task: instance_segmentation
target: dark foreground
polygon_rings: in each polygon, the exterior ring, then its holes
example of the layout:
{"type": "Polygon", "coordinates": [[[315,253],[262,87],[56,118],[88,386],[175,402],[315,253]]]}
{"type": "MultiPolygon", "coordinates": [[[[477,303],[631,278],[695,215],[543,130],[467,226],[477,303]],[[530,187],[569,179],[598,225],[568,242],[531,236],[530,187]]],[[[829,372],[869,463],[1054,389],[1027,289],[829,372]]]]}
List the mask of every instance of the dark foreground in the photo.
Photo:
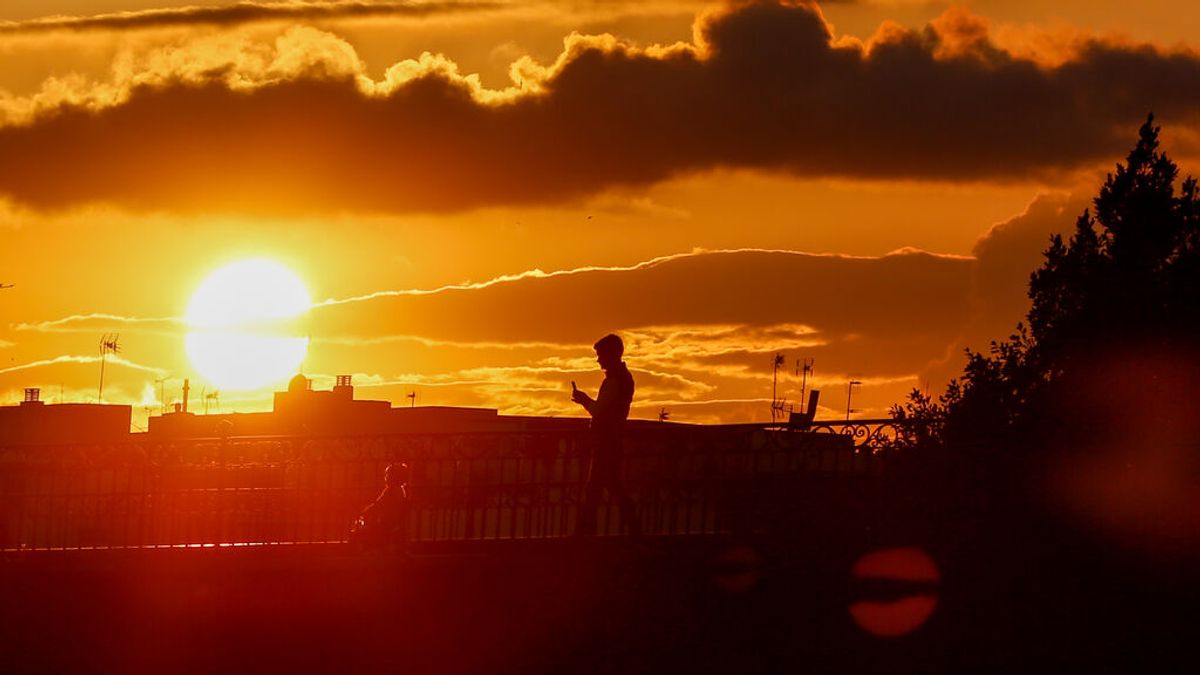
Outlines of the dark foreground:
{"type": "Polygon", "coordinates": [[[1190,651],[1200,629],[1199,597],[1188,565],[1148,566],[1140,558],[1113,556],[1111,547],[1044,536],[1040,545],[1011,546],[1013,540],[964,534],[921,546],[940,567],[940,581],[855,579],[851,573],[856,559],[889,538],[869,531],[843,537],[831,530],[812,538],[727,538],[621,539],[479,542],[418,550],[415,555],[362,554],[342,545],[220,549],[53,552],[8,555],[3,564],[1,673],[358,673],[391,672],[488,673],[805,673],[1170,672],[1190,651]],[[856,624],[848,608],[857,601],[895,602],[911,596],[937,596],[937,607],[925,624],[906,635],[877,638],[856,624]]]}

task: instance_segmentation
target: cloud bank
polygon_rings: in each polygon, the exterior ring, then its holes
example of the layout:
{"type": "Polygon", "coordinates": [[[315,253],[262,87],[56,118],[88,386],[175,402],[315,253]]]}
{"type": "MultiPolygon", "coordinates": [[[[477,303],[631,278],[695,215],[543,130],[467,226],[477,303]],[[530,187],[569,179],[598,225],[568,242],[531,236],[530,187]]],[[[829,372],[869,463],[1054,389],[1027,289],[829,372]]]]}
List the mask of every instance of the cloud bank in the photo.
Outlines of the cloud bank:
{"type": "Polygon", "coordinates": [[[512,64],[510,88],[490,91],[444,56],[428,54],[396,64],[380,80],[372,79],[351,46],[333,34],[302,27],[289,28],[270,43],[247,37],[210,38],[118,60],[110,83],[50,80],[35,97],[0,99],[0,193],[25,206],[48,210],[101,201],[144,210],[277,212],[367,211],[374,212],[452,211],[488,206],[572,201],[616,187],[645,185],[678,175],[726,167],[747,167],[801,176],[946,180],[1019,180],[1111,161],[1121,154],[1138,122],[1152,109],[1169,126],[1200,128],[1200,55],[1084,39],[1054,65],[1006,52],[990,39],[986,21],[956,9],[919,31],[886,25],[867,42],[835,36],[815,5],[749,1],[725,6],[698,16],[692,42],[640,48],[610,36],[568,36],[558,60],[547,65],[524,58],[512,64]]]}
{"type": "Polygon", "coordinates": [[[59,31],[133,30],[187,26],[235,26],[258,22],[393,17],[422,17],[430,15],[495,9],[506,5],[494,2],[358,2],[352,1],[294,2],[242,2],[220,6],[193,6],[153,9],[84,16],[57,16],[17,22],[0,22],[0,35],[22,35],[59,31]]]}

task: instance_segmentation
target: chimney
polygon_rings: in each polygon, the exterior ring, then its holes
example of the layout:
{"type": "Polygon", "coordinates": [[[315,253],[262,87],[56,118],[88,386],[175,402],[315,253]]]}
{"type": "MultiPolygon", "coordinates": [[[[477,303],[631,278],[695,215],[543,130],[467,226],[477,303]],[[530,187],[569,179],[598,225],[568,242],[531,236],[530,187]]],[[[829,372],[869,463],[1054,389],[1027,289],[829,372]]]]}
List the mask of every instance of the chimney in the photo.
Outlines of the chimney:
{"type": "Polygon", "coordinates": [[[184,413],[188,412],[188,404],[190,388],[190,384],[189,379],[185,378],[183,384],[182,395],[182,412],[184,413]]]}
{"type": "Polygon", "coordinates": [[[814,389],[809,392],[808,406],[805,412],[792,412],[789,417],[789,429],[796,431],[807,431],[811,428],[817,409],[820,394],[819,390],[814,389]]]}
{"type": "Polygon", "coordinates": [[[334,394],[339,398],[349,400],[353,399],[352,375],[338,375],[336,378],[336,383],[333,389],[334,394]]]}
{"type": "Polygon", "coordinates": [[[806,413],[807,417],[810,421],[814,419],[818,407],[818,403],[820,395],[820,390],[812,389],[809,393],[809,398],[806,413]]]}
{"type": "Polygon", "coordinates": [[[21,405],[26,406],[39,406],[44,404],[40,399],[40,388],[25,388],[24,393],[24,399],[21,405]]]}

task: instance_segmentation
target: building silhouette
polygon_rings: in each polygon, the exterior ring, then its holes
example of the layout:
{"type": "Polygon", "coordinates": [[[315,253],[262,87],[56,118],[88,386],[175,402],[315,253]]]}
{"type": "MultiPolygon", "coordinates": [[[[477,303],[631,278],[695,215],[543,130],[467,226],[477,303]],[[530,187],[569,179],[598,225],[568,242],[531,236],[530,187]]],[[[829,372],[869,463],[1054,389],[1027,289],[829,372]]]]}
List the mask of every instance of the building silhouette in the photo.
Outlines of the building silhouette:
{"type": "Polygon", "coordinates": [[[310,379],[298,374],[290,382],[286,390],[274,394],[272,411],[267,412],[196,415],[181,405],[173,412],[149,419],[147,436],[151,440],[177,440],[197,438],[307,435],[427,434],[434,433],[511,432],[543,430],[567,431],[586,428],[587,420],[570,418],[547,418],[499,415],[497,409],[447,406],[395,407],[387,400],[356,400],[350,376],[339,376],[332,390],[314,390],[310,379]]]}
{"type": "Polygon", "coordinates": [[[128,405],[77,403],[47,404],[40,399],[40,389],[28,387],[25,391],[24,400],[17,406],[0,406],[0,446],[17,445],[58,445],[106,443],[129,439],[132,408],[128,405]]]}

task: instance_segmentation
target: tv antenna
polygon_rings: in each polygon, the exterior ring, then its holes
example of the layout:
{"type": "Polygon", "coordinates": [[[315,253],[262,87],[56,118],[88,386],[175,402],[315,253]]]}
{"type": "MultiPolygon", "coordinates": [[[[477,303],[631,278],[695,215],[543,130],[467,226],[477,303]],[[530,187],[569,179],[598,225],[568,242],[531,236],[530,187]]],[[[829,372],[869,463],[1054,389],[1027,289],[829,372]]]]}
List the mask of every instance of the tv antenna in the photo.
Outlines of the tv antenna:
{"type": "Polygon", "coordinates": [[[160,416],[166,413],[165,393],[165,384],[167,377],[155,379],[154,382],[159,385],[160,401],[160,416]]]}
{"type": "Polygon", "coordinates": [[[209,401],[212,401],[214,406],[220,414],[219,395],[219,390],[215,390],[213,391],[204,393],[204,414],[207,415],[209,411],[209,401]]]}
{"type": "Polygon", "coordinates": [[[103,335],[100,340],[99,349],[101,357],[100,376],[98,391],[98,402],[102,404],[102,393],[103,389],[105,365],[108,354],[115,354],[120,352],[119,334],[113,333],[103,335]]]}
{"type": "Polygon", "coordinates": [[[773,360],[773,371],[772,394],[771,410],[772,422],[776,422],[778,418],[784,409],[785,402],[779,399],[777,395],[777,383],[779,370],[786,364],[784,353],[775,353],[773,360]]]}
{"type": "Polygon", "coordinates": [[[670,417],[670,413],[666,407],[662,407],[658,415],[658,421],[663,422],[669,421],[670,417]]]}
{"type": "Polygon", "coordinates": [[[417,395],[415,391],[411,391],[405,396],[410,399],[410,408],[415,408],[415,403],[416,397],[417,395]]]}
{"type": "Polygon", "coordinates": [[[806,358],[801,360],[799,358],[796,362],[796,366],[795,375],[802,377],[802,386],[800,398],[801,404],[805,399],[807,380],[808,376],[814,374],[814,370],[815,358],[806,358]]]}

